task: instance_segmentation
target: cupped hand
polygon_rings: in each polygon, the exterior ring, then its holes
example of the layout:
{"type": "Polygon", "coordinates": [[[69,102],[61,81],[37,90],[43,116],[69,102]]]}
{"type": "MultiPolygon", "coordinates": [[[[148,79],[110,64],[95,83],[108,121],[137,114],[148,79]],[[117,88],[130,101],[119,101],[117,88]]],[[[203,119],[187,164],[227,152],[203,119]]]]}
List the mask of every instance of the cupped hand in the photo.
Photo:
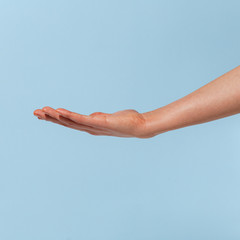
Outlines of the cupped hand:
{"type": "Polygon", "coordinates": [[[99,136],[105,136],[128,137],[145,138],[149,138],[148,133],[146,127],[146,120],[143,115],[135,110],[131,109],[119,111],[114,113],[95,112],[89,115],[85,115],[76,113],[62,108],[54,109],[48,106],[41,108],[34,111],[34,115],[40,119],[48,121],[67,127],[77,130],[89,133],[89,134],[99,136]]]}

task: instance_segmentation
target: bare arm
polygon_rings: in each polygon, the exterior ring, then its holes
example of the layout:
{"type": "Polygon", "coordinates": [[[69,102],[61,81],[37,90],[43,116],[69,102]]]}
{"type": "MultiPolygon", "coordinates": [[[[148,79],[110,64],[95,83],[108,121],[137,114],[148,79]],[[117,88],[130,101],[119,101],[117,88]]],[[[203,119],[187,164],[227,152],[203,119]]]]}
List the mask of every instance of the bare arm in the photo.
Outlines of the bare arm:
{"type": "Polygon", "coordinates": [[[235,68],[219,77],[193,92],[186,96],[176,101],[155,110],[144,113],[143,114],[146,120],[147,128],[150,136],[154,136],[171,130],[193,125],[211,121],[239,113],[240,113],[240,66],[235,68]]]}
{"type": "Polygon", "coordinates": [[[240,66],[239,66],[219,77],[207,84],[186,96],[165,106],[159,108],[145,113],[140,113],[133,109],[129,109],[111,113],[95,112],[89,115],[85,115],[73,112],[62,108],[54,109],[48,106],[34,111],[34,115],[41,119],[48,121],[67,127],[94,135],[99,136],[133,137],[142,138],[150,138],[167,131],[207,122],[239,113],[240,113],[240,66]]]}

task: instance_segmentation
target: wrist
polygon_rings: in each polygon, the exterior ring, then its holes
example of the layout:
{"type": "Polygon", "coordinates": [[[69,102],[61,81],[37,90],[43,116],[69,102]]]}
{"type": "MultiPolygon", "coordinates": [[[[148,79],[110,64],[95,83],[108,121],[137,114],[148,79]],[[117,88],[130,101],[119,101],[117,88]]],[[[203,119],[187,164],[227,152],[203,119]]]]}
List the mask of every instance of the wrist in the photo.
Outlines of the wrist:
{"type": "Polygon", "coordinates": [[[145,120],[145,124],[143,133],[144,133],[145,138],[150,138],[162,133],[167,132],[167,124],[166,114],[165,114],[163,109],[161,108],[155,110],[143,113],[142,114],[142,115],[145,120]]]}

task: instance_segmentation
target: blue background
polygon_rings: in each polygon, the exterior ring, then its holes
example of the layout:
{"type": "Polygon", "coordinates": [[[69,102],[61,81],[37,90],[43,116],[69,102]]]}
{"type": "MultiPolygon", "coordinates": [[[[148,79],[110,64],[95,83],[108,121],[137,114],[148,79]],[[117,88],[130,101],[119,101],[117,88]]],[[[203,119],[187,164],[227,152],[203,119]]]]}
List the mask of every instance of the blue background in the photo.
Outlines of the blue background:
{"type": "Polygon", "coordinates": [[[33,114],[33,110],[47,106],[63,108],[83,114],[90,114],[96,111],[111,112],[127,109],[135,109],[142,113],[161,107],[186,95],[239,65],[240,47],[240,25],[240,1],[186,1],[149,1],[117,0],[111,1],[65,1],[55,0],[23,1],[0,0],[0,102],[1,106],[0,167],[0,239],[5,240],[123,240],[183,240],[235,240],[240,239],[240,156],[239,152],[240,138],[240,119],[238,115],[199,125],[176,130],[148,139],[121,138],[104,136],[95,136],[39,120],[33,114]]]}

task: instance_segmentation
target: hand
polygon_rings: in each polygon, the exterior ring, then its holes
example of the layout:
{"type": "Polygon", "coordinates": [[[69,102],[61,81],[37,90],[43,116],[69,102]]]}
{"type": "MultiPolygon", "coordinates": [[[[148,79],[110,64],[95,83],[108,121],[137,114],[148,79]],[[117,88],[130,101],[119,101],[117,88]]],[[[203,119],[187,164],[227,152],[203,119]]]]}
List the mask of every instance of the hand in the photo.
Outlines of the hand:
{"type": "Polygon", "coordinates": [[[77,130],[83,131],[88,133],[92,135],[101,136],[131,137],[142,138],[149,138],[146,127],[146,120],[143,115],[135,110],[131,109],[119,111],[111,114],[107,113],[99,112],[95,112],[89,115],[84,115],[73,112],[67,110],[62,108],[54,109],[48,106],[41,109],[34,110],[34,115],[41,119],[48,121],[67,127],[77,130]]]}

